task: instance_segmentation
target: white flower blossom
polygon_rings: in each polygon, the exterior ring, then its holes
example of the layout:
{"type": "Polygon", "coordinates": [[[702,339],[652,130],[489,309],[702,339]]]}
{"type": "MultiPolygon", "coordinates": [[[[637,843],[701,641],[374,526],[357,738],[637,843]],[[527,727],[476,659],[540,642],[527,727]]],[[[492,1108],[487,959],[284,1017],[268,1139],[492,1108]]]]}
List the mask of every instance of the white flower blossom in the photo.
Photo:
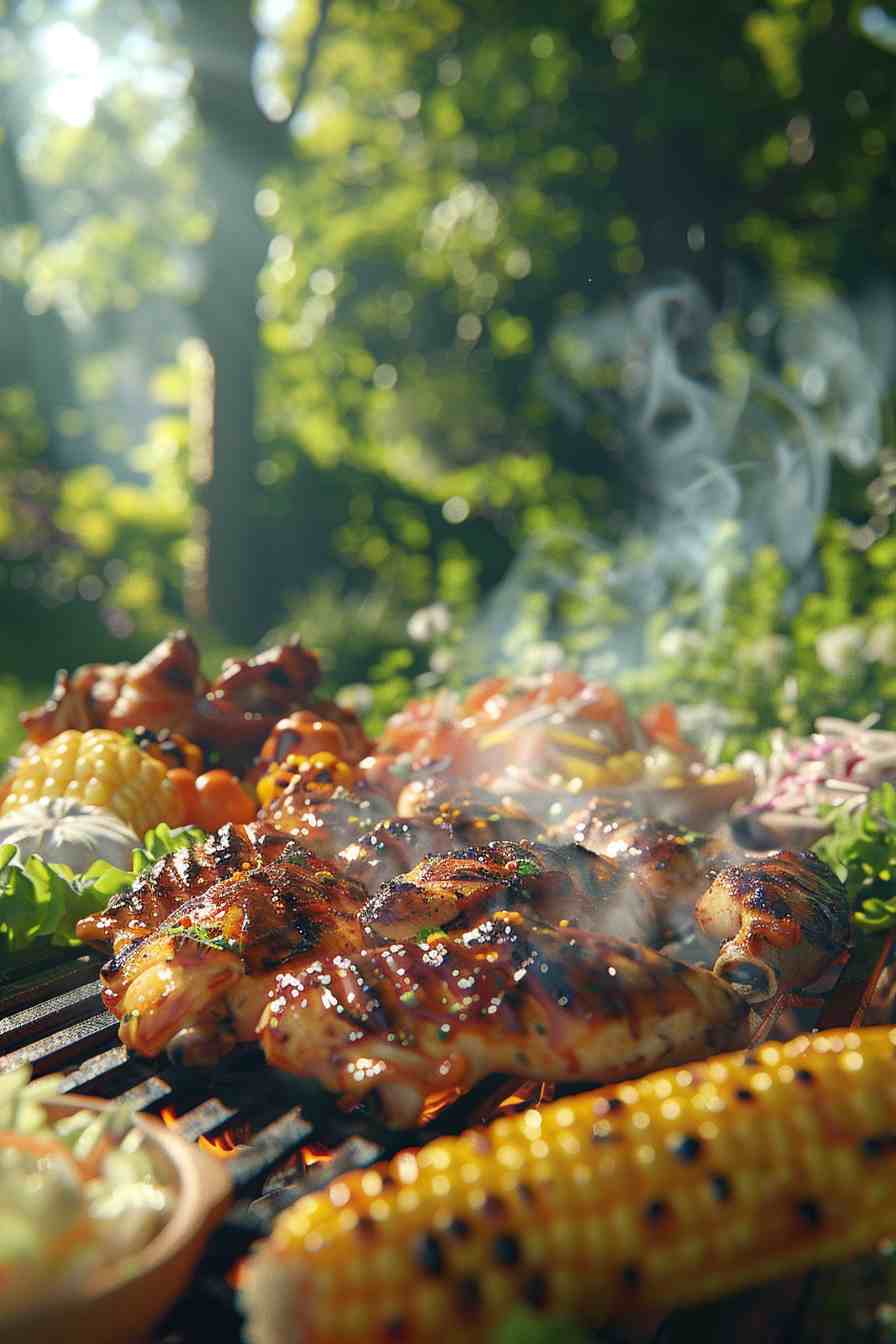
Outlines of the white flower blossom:
{"type": "Polygon", "coordinates": [[[866,635],[858,625],[842,625],[823,632],[816,640],[816,655],[821,666],[827,671],[838,676],[844,676],[848,674],[857,660],[863,656],[866,635]]]}
{"type": "Polygon", "coordinates": [[[883,623],[872,628],[868,635],[865,651],[865,656],[868,661],[878,663],[885,667],[891,667],[896,666],[896,622],[889,621],[883,623]]]}
{"type": "Polygon", "coordinates": [[[430,658],[430,668],[432,672],[438,676],[442,676],[449,672],[453,666],[455,661],[455,652],[447,647],[434,650],[430,658]]]}
{"type": "Polygon", "coordinates": [[[452,621],[450,611],[444,603],[434,603],[413,613],[407,624],[407,631],[410,638],[416,643],[428,643],[450,631],[452,621]]]}
{"type": "Polygon", "coordinates": [[[668,658],[681,658],[698,654],[702,651],[705,642],[703,637],[698,631],[684,627],[671,627],[663,633],[658,642],[658,651],[661,656],[668,658]]]}
{"type": "Polygon", "coordinates": [[[740,651],[740,656],[743,662],[750,666],[762,669],[770,675],[776,674],[782,667],[790,647],[790,642],[786,637],[779,635],[770,635],[764,638],[745,644],[740,651]]]}
{"type": "Polygon", "coordinates": [[[352,710],[357,713],[362,714],[370,710],[374,699],[372,690],[368,685],[359,683],[345,686],[337,692],[335,698],[337,704],[344,708],[352,710]]]}

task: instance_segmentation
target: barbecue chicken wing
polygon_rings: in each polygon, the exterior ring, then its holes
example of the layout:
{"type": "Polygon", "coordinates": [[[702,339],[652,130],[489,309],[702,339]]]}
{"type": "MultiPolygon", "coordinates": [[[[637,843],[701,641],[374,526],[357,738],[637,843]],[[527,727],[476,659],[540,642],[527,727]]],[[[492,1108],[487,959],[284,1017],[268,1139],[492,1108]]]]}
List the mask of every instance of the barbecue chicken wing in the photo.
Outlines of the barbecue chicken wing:
{"type": "Polygon", "coordinates": [[[721,946],[713,970],[752,1004],[780,996],[828,990],[842,967],[851,945],[850,926],[851,905],[845,888],[832,870],[811,852],[778,851],[747,863],[722,867],[696,905],[695,915],[702,930],[721,946]]]}
{"type": "Polygon", "coordinates": [[[314,962],[298,973],[286,969],[275,978],[273,995],[258,1028],[267,1060],[279,1068],[317,1080],[350,1106],[374,1095],[387,1124],[401,1127],[414,1124],[428,1095],[454,1087],[466,1090],[490,1073],[571,1082],[605,1082],[635,1077],[656,1066],[682,1062],[739,1044],[747,1013],[740,997],[709,972],[690,968],[637,945],[569,930],[550,930],[532,925],[513,911],[453,939],[439,937],[314,962]]]}
{"type": "MultiPolygon", "coordinates": [[[[130,944],[143,938],[164,922],[182,902],[199,895],[220,880],[279,858],[290,844],[301,850],[294,838],[264,823],[251,823],[247,825],[228,824],[213,834],[201,845],[177,850],[163,858],[137,878],[131,887],[112,897],[103,911],[85,917],[76,925],[79,939],[103,951],[110,949],[118,955],[130,944]]],[[[320,868],[327,867],[321,859],[320,868]]]]}
{"type": "MultiPolygon", "coordinates": [[[[563,920],[594,931],[606,932],[602,921],[614,918],[607,907],[614,902],[617,868],[609,861],[571,846],[561,851],[539,843],[506,841],[427,856],[414,868],[384,884],[364,906],[359,915],[362,925],[378,941],[394,941],[417,937],[422,929],[466,928],[497,908],[534,910],[542,923],[556,924],[563,920]]],[[[631,892],[636,904],[639,893],[631,892]]]]}
{"type": "Polygon", "coordinates": [[[425,857],[498,841],[512,841],[535,836],[536,824],[518,808],[503,805],[501,801],[486,792],[471,790],[429,804],[413,815],[393,817],[380,823],[341,851],[338,857],[346,870],[373,891],[382,884],[408,872],[425,857]]]}
{"type": "Polygon", "coordinates": [[[170,635],[135,664],[90,664],[77,669],[74,674],[58,673],[53,692],[44,706],[22,714],[20,718],[29,740],[42,744],[70,727],[83,731],[93,727],[104,727],[116,730],[141,727],[191,735],[194,701],[205,692],[206,683],[200,674],[198,648],[188,633],[180,631],[170,635]]]}
{"type": "Polygon", "coordinates": [[[268,993],[271,972],[288,964],[292,968],[313,957],[352,953],[362,945],[362,931],[356,916],[366,893],[356,884],[325,868],[321,861],[293,842],[276,860],[233,874],[182,904],[152,933],[107,963],[100,972],[104,1005],[121,1020],[120,1037],[125,1044],[145,1055],[156,1055],[182,1030],[198,1026],[206,1036],[218,1036],[214,1046],[219,1055],[238,1040],[251,1040],[268,993]]]}
{"type": "MultiPolygon", "coordinates": [[[[164,729],[181,734],[219,755],[219,763],[235,770],[247,767],[279,720],[296,709],[308,707],[321,674],[317,658],[296,639],[246,660],[227,660],[218,678],[210,684],[200,674],[199,650],[190,635],[179,630],[162,641],[136,664],[88,664],[71,675],[61,671],[47,704],[20,717],[29,740],[42,744],[69,727],[84,730],[92,727],[164,729]]],[[[327,716],[337,721],[346,742],[361,750],[367,742],[357,716],[326,701],[315,707],[318,718],[327,716]]]]}

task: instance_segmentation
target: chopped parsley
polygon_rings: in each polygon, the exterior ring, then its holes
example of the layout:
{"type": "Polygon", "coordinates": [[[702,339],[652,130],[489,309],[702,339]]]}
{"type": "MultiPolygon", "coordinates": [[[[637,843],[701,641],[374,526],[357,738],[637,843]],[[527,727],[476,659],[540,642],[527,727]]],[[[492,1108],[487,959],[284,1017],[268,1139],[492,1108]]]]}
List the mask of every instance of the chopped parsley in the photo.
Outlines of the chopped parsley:
{"type": "Polygon", "coordinates": [[[176,926],[174,931],[176,936],[192,940],[203,946],[223,951],[231,951],[235,952],[239,950],[239,941],[226,936],[221,929],[210,928],[200,925],[190,925],[188,926],[176,926]]]}

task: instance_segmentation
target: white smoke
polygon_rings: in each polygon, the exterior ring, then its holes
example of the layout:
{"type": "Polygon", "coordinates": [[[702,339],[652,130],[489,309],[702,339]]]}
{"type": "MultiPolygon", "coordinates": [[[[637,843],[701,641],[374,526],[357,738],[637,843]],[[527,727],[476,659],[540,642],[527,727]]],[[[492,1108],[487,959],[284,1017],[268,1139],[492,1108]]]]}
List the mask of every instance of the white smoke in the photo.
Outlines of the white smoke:
{"type": "Polygon", "coordinates": [[[562,415],[579,428],[599,417],[609,428],[621,471],[631,483],[630,524],[609,565],[598,519],[594,536],[547,536],[526,547],[488,603],[468,648],[469,675],[479,675],[507,661],[507,634],[514,640],[513,659],[520,666],[533,641],[545,638],[588,649],[591,670],[637,667],[644,656],[646,625],[675,592],[690,591],[695,621],[712,625],[731,581],[759,546],[774,545],[798,583],[811,566],[817,527],[826,508],[834,459],[857,471],[875,464],[882,442],[881,406],[894,366],[894,302],[884,289],[852,306],[829,295],[813,295],[780,308],[767,304],[742,315],[716,314],[698,285],[686,279],[652,289],[628,306],[615,306],[559,324],[541,361],[543,387],[562,415]],[[609,619],[618,600],[632,613],[627,625],[617,626],[595,665],[594,630],[609,619]]]}

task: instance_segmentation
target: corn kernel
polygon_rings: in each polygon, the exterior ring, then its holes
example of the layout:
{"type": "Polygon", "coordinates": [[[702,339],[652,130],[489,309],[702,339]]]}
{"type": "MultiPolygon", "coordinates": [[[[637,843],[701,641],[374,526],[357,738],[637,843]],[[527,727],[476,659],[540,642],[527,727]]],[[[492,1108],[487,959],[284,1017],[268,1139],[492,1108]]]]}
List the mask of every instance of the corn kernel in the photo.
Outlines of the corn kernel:
{"type": "Polygon", "coordinates": [[[163,764],[150,758],[119,734],[106,730],[90,730],[83,733],[71,729],[40,748],[27,751],[13,779],[1,811],[9,812],[29,801],[64,797],[111,810],[140,834],[161,821],[176,823],[176,799],[163,764]]]}
{"type": "MultiPolygon", "coordinates": [[[[350,1196],[338,1209],[327,1199],[311,1195],[281,1216],[263,1259],[278,1245],[303,1273],[301,1335],[306,1344],[388,1337],[390,1322],[404,1319],[418,1344],[438,1344],[451,1337],[479,1344],[492,1338],[510,1303],[524,1297],[563,1318],[581,1317],[597,1325],[632,1304],[633,1293],[662,1313],[870,1250],[891,1231],[896,1186],[896,1060],[888,1028],[874,1028],[855,1034],[829,1033],[799,1053],[775,1044],[756,1066],[739,1053],[710,1064],[711,1087],[701,1101],[688,1070],[669,1070],[640,1081],[508,1117],[492,1128],[491,1152],[472,1160],[470,1136],[441,1140],[401,1163],[406,1179],[384,1183],[376,1169],[339,1178],[350,1196]],[[347,1299],[365,1305],[357,1330],[337,1309],[347,1299]],[[595,1095],[624,1102],[605,1113],[596,1130],[595,1095]],[[809,1083],[791,1077],[778,1059],[795,1060],[809,1073],[809,1083]],[[369,1249],[358,1239],[369,1216],[377,1223],[369,1249]],[[642,1112],[650,1119],[642,1130],[632,1120],[642,1112]],[[861,1069],[848,1059],[851,1051],[861,1056],[861,1069]],[[873,1105],[857,1104],[858,1096],[875,1098],[873,1105]],[[317,1265],[328,1271],[319,1284],[317,1265]]],[[[246,1275],[250,1326],[253,1309],[251,1265],[246,1275]]]]}

